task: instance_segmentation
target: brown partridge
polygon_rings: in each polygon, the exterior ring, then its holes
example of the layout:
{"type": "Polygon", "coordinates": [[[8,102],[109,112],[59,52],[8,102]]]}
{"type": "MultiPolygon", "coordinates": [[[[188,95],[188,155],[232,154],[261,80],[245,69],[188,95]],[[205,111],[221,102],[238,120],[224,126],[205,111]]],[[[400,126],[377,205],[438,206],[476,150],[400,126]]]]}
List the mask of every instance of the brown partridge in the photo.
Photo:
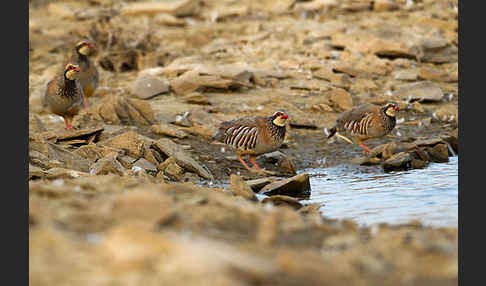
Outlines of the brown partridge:
{"type": "Polygon", "coordinates": [[[364,153],[369,154],[370,148],[362,143],[363,141],[384,136],[390,133],[394,128],[396,124],[395,112],[400,110],[396,103],[392,102],[382,107],[372,104],[366,104],[358,106],[344,112],[338,117],[334,126],[330,131],[328,138],[332,137],[335,135],[343,139],[352,144],[354,143],[344,136],[335,132],[342,132],[351,135],[363,149],[364,153]]]}
{"type": "Polygon", "coordinates": [[[231,146],[236,150],[238,159],[244,166],[248,170],[253,171],[245,162],[241,157],[245,155],[249,155],[250,161],[259,173],[265,171],[254,161],[257,156],[277,150],[283,143],[286,131],[286,122],[288,115],[282,111],[277,111],[272,116],[266,117],[257,116],[255,117],[246,117],[220,123],[218,131],[213,137],[216,140],[231,146]]]}
{"type": "Polygon", "coordinates": [[[56,75],[55,78],[48,82],[46,91],[43,100],[43,106],[50,112],[63,117],[65,121],[67,130],[71,130],[70,122],[83,106],[84,98],[83,90],[80,83],[76,78],[80,74],[81,70],[76,64],[68,63],[60,74],[56,75]]]}
{"type": "Polygon", "coordinates": [[[98,85],[99,78],[99,74],[97,69],[93,61],[91,61],[89,57],[94,54],[95,50],[95,46],[93,42],[89,40],[85,39],[77,43],[74,48],[71,58],[69,62],[76,64],[80,67],[82,71],[79,75],[78,78],[83,88],[85,98],[84,103],[84,107],[86,108],[88,104],[88,100],[87,98],[92,96],[96,89],[98,85]]]}

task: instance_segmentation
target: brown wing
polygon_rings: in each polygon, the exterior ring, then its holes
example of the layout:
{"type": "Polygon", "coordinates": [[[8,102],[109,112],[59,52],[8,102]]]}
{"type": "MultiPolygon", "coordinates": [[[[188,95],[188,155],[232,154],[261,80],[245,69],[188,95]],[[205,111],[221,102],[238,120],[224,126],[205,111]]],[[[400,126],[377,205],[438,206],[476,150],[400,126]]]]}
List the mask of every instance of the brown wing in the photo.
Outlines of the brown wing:
{"type": "Polygon", "coordinates": [[[356,107],[341,114],[338,118],[336,122],[336,126],[337,130],[342,131],[348,132],[355,135],[367,135],[368,131],[373,122],[378,115],[380,107],[372,104],[364,104],[356,107]]]}
{"type": "Polygon", "coordinates": [[[257,125],[257,121],[259,120],[259,117],[247,117],[243,118],[224,122],[220,125],[218,133],[215,136],[216,139],[237,149],[251,150],[255,148],[259,135],[259,129],[257,125]]]}

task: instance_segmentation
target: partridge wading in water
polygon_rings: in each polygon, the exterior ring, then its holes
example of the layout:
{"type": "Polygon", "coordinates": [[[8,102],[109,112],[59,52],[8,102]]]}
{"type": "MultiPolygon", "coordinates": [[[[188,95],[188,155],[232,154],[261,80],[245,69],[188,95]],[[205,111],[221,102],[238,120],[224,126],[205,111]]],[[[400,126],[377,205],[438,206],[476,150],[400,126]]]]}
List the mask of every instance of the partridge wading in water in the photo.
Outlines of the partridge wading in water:
{"type": "Polygon", "coordinates": [[[95,46],[93,42],[89,40],[82,40],[76,44],[70,60],[70,62],[76,64],[80,67],[82,71],[79,75],[78,78],[83,88],[85,98],[84,101],[84,108],[87,108],[88,104],[87,98],[93,95],[98,85],[99,77],[98,71],[93,61],[91,61],[89,57],[93,54],[95,50],[95,46]]]}
{"type": "Polygon", "coordinates": [[[242,158],[242,156],[249,155],[250,161],[258,173],[272,173],[259,167],[255,160],[257,156],[277,150],[283,143],[286,131],[286,122],[288,115],[282,111],[278,111],[269,117],[263,117],[259,116],[253,117],[246,117],[229,121],[222,122],[217,133],[212,137],[218,141],[226,144],[236,149],[238,160],[243,164],[245,168],[251,171],[256,171],[248,166],[242,158]]]}
{"type": "Polygon", "coordinates": [[[56,75],[56,77],[47,83],[47,87],[43,101],[43,106],[52,113],[64,117],[67,131],[71,129],[70,122],[83,106],[84,98],[83,90],[80,83],[77,78],[82,70],[76,64],[68,63],[60,74],[56,75]]]}
{"type": "Polygon", "coordinates": [[[335,132],[342,132],[351,135],[363,149],[364,154],[369,154],[370,148],[362,143],[363,141],[384,136],[390,133],[394,128],[396,124],[396,119],[395,115],[399,108],[396,103],[392,102],[382,107],[372,104],[366,104],[358,106],[344,112],[338,117],[334,126],[330,131],[328,139],[335,135],[352,144],[354,142],[342,135],[335,132]]]}

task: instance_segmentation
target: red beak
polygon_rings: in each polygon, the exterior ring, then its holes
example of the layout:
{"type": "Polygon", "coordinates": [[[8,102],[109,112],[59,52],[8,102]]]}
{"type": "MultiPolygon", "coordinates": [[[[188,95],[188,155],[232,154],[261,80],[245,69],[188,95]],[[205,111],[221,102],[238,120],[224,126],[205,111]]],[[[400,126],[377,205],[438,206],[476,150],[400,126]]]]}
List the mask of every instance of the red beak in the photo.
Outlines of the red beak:
{"type": "Polygon", "coordinates": [[[80,72],[81,72],[81,68],[74,68],[75,71],[80,72]]]}
{"type": "Polygon", "coordinates": [[[281,117],[284,119],[288,119],[288,115],[287,114],[283,114],[281,117]]]}

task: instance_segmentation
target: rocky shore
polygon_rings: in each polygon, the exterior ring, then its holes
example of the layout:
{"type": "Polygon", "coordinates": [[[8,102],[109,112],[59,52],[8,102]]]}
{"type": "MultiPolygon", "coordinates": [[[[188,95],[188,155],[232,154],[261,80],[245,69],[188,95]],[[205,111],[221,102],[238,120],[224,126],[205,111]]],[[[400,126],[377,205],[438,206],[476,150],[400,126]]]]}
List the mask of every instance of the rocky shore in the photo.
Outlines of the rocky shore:
{"type": "Polygon", "coordinates": [[[349,220],[331,220],[319,213],[319,205],[303,205],[298,200],[311,192],[307,173],[297,175],[298,170],[344,164],[381,165],[385,171],[427,167],[430,162],[447,162],[449,157],[458,154],[458,62],[457,1],[407,0],[219,1],[211,0],[137,1],[38,1],[29,1],[29,279],[32,285],[425,285],[458,285],[458,228],[427,227],[415,221],[397,226],[383,224],[364,228],[349,220]],[[74,117],[72,130],[66,132],[62,118],[48,113],[40,106],[47,82],[77,41],[87,36],[97,43],[96,63],[100,74],[100,85],[84,110],[74,117]],[[281,150],[257,158],[261,167],[277,172],[278,176],[262,176],[246,171],[229,147],[211,140],[219,122],[247,115],[268,115],[281,108],[289,114],[288,132],[281,150]],[[340,113],[362,103],[384,104],[392,100],[400,105],[396,127],[390,136],[366,142],[372,149],[370,157],[363,156],[359,147],[338,139],[326,140],[326,134],[340,113]]]}

